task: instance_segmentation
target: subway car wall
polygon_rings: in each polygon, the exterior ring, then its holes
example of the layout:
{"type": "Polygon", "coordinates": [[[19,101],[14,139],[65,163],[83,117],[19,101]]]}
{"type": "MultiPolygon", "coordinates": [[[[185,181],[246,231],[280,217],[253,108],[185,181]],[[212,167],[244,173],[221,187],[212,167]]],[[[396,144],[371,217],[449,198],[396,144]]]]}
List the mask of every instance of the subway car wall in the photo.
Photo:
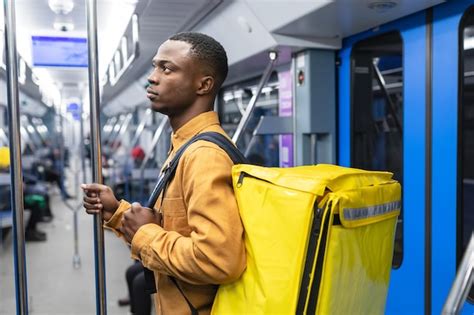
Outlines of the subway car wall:
{"type": "MultiPolygon", "coordinates": [[[[377,161],[384,160],[395,152],[390,148],[392,130],[400,128],[396,133],[402,133],[402,144],[396,151],[402,152],[401,167],[393,169],[403,181],[403,207],[402,234],[397,237],[400,258],[392,271],[386,310],[386,314],[439,314],[450,288],[474,225],[472,218],[472,174],[468,171],[473,159],[470,144],[472,132],[472,106],[468,103],[471,86],[467,76],[459,73],[458,69],[470,68],[459,56],[466,56],[466,63],[471,62],[469,49],[462,46],[464,31],[460,22],[462,17],[468,27],[471,20],[465,15],[472,15],[473,1],[452,1],[381,26],[369,31],[344,39],[343,46],[339,53],[339,164],[354,167],[363,166],[357,161],[360,148],[361,121],[357,121],[360,101],[365,101],[373,105],[365,110],[365,123],[367,143],[361,148],[373,152],[370,160],[364,160],[366,168],[377,168],[377,161]],[[380,64],[384,58],[374,59],[377,49],[386,53],[394,49],[392,41],[381,40],[393,35],[402,37],[402,62],[395,62],[387,69],[380,71],[386,81],[387,95],[382,106],[375,90],[380,90],[371,63],[380,64]],[[357,48],[371,39],[380,40],[378,47],[371,47],[371,60],[357,60],[357,48]],[[360,87],[364,82],[372,92],[361,97],[360,87]],[[380,113],[385,113],[385,119],[380,120],[380,113]],[[395,72],[401,73],[397,78],[393,78],[395,72]],[[363,78],[371,73],[373,78],[363,78]],[[402,108],[396,104],[403,102],[402,108]]],[[[472,314],[474,306],[468,301],[462,310],[462,314],[472,314]]]]}

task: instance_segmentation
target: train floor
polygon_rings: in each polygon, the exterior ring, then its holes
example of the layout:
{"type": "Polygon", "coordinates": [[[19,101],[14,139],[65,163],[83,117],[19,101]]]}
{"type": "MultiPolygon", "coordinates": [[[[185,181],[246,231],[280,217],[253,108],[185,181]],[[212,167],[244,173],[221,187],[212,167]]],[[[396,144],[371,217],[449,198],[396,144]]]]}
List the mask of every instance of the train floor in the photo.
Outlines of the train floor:
{"type": "MultiPolygon", "coordinates": [[[[74,269],[73,264],[74,245],[73,228],[73,212],[66,207],[60,198],[57,187],[50,187],[51,195],[51,206],[54,217],[51,222],[39,224],[39,229],[47,233],[47,242],[26,242],[26,249],[28,292],[28,302],[29,314],[54,315],[87,315],[96,313],[95,292],[95,282],[93,230],[93,217],[86,214],[82,208],[78,212],[79,252],[81,263],[80,268],[74,269]]],[[[105,231],[107,310],[109,314],[129,314],[129,306],[118,307],[117,300],[128,295],[125,278],[126,268],[133,263],[130,257],[128,248],[124,242],[116,238],[112,232],[105,231]]],[[[0,245],[0,315],[7,315],[16,314],[12,235],[11,231],[2,241],[0,245]]]]}

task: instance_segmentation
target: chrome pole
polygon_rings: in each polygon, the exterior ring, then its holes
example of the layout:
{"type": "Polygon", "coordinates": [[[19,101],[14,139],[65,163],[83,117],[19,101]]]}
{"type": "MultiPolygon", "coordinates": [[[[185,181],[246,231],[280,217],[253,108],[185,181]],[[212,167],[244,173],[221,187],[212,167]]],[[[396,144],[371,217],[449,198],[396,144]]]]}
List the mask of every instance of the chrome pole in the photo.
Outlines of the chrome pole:
{"type": "Polygon", "coordinates": [[[296,55],[293,55],[292,58],[291,65],[292,87],[292,101],[293,107],[292,111],[293,131],[292,137],[293,145],[293,166],[297,166],[297,130],[298,132],[297,123],[297,112],[296,91],[296,55]]]}
{"type": "MultiPolygon", "coordinates": [[[[88,70],[89,82],[89,86],[91,138],[91,149],[92,181],[98,183],[102,183],[102,169],[101,160],[99,112],[100,98],[99,91],[98,68],[97,26],[97,0],[86,0],[88,43],[88,55],[89,65],[88,70]]],[[[107,311],[106,306],[106,292],[105,269],[104,236],[102,212],[94,216],[94,243],[95,265],[96,295],[96,314],[105,315],[107,311]]]]}
{"type": "Polygon", "coordinates": [[[5,28],[6,65],[7,79],[7,96],[9,107],[8,113],[9,127],[10,159],[11,188],[12,192],[11,203],[13,215],[14,245],[14,261],[16,306],[17,314],[28,314],[27,291],[27,281],[25,247],[23,220],[24,209],[23,198],[23,179],[21,160],[20,116],[18,82],[17,59],[15,19],[15,4],[13,0],[4,0],[5,28]]]}
{"type": "Polygon", "coordinates": [[[255,108],[256,103],[261,93],[261,91],[267,82],[271,74],[277,59],[277,53],[273,51],[269,52],[269,57],[270,61],[265,70],[257,88],[256,93],[252,97],[246,109],[232,138],[232,141],[237,145],[242,135],[244,130],[248,123],[255,108]]]}
{"type": "Polygon", "coordinates": [[[472,233],[470,240],[458,269],[458,271],[442,311],[442,315],[451,315],[458,314],[461,312],[464,301],[465,302],[470,289],[473,284],[474,278],[474,233],[472,233]]]}

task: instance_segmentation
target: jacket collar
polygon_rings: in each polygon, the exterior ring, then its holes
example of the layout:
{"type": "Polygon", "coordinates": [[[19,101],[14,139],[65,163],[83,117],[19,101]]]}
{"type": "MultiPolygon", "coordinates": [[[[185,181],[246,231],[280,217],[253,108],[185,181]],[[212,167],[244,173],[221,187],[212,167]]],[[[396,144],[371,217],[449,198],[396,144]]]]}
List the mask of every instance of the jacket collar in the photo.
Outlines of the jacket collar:
{"type": "Polygon", "coordinates": [[[209,111],[198,115],[186,123],[175,132],[171,136],[171,145],[170,152],[175,152],[184,144],[193,137],[198,134],[203,130],[213,125],[219,125],[219,121],[217,113],[213,111],[209,111]]]}

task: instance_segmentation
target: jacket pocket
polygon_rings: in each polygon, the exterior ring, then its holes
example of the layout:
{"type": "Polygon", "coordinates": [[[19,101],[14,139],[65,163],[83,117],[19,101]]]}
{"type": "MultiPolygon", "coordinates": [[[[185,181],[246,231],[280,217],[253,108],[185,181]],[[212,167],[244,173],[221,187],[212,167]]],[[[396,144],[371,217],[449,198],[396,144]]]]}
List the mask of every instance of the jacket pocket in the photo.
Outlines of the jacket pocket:
{"type": "Polygon", "coordinates": [[[189,236],[191,231],[188,222],[187,217],[187,213],[184,202],[183,198],[164,198],[162,206],[163,220],[163,229],[171,231],[175,231],[185,236],[189,236]]]}

